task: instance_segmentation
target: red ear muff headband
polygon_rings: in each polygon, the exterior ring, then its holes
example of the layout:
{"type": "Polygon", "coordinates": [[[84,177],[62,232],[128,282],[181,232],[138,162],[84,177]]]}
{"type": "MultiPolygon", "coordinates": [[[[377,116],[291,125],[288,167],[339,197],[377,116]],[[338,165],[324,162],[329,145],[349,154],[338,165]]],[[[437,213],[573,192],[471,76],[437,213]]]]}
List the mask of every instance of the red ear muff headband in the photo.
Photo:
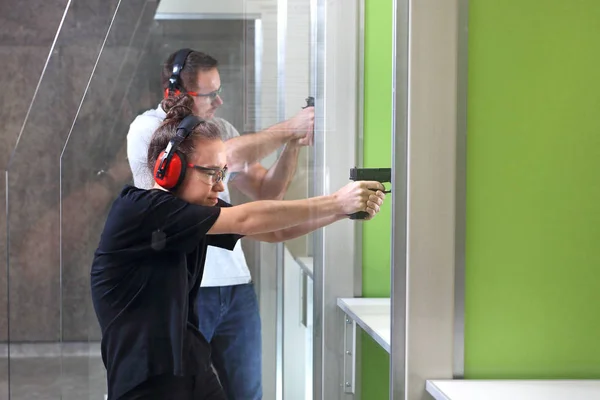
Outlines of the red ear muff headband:
{"type": "Polygon", "coordinates": [[[162,151],[156,161],[153,173],[155,182],[165,189],[172,191],[176,190],[181,184],[185,176],[187,164],[184,154],[177,150],[178,146],[189,136],[198,125],[205,121],[195,115],[189,115],[183,119],[177,128],[176,135],[169,143],[166,149],[162,151]]]}
{"type": "Polygon", "coordinates": [[[191,49],[180,49],[176,54],[174,58],[173,65],[172,75],[169,79],[169,85],[167,89],[165,89],[165,98],[169,97],[169,95],[177,96],[185,92],[185,91],[181,82],[180,74],[182,69],[184,68],[185,62],[188,56],[192,51],[191,49]]]}

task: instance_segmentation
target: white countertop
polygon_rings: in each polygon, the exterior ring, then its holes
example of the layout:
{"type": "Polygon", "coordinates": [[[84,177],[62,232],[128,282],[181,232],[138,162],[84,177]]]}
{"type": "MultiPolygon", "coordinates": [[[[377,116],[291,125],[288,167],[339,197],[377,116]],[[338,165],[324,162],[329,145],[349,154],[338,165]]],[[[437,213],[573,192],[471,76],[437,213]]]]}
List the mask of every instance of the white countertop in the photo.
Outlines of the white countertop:
{"type": "Polygon", "coordinates": [[[426,386],[428,392],[437,400],[591,400],[600,399],[600,380],[429,380],[426,386]]]}
{"type": "Polygon", "coordinates": [[[297,257],[296,260],[300,266],[311,279],[313,278],[313,258],[311,257],[297,257]]]}
{"type": "Polygon", "coordinates": [[[391,314],[390,298],[338,298],[337,302],[338,306],[368,334],[390,354],[391,314]]]}

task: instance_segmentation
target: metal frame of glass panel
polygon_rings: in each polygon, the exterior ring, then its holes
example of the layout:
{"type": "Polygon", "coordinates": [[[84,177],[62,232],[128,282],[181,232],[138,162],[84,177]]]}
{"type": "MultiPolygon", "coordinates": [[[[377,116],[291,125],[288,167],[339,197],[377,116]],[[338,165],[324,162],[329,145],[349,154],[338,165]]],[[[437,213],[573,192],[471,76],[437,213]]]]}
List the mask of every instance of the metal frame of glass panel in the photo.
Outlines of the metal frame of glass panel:
{"type": "MultiPolygon", "coordinates": [[[[284,368],[284,364],[283,360],[284,354],[284,290],[285,257],[285,243],[276,243],[276,344],[276,386],[275,395],[276,400],[283,400],[284,368]]],[[[285,121],[285,72],[286,52],[287,30],[287,0],[278,0],[277,5],[277,110],[277,121],[285,121]]]]}
{"type": "Polygon", "coordinates": [[[410,400],[425,397],[425,378],[451,379],[456,371],[462,372],[462,341],[464,306],[460,301],[464,294],[464,237],[464,185],[466,117],[466,90],[465,23],[466,1],[456,0],[445,2],[405,0],[394,0],[394,81],[393,122],[392,267],[392,288],[390,382],[390,398],[410,400]]]}
{"type": "Polygon", "coordinates": [[[407,243],[408,185],[408,139],[409,97],[409,35],[410,17],[409,8],[410,0],[394,0],[393,21],[393,52],[392,59],[393,63],[392,142],[392,218],[391,257],[391,320],[390,385],[390,399],[404,399],[406,369],[405,362],[407,350],[406,345],[406,325],[407,243]]]}
{"type": "MultiPolygon", "coordinates": [[[[359,0],[347,1],[335,1],[317,0],[312,2],[315,12],[316,51],[314,63],[315,108],[314,195],[330,194],[349,182],[349,170],[360,162],[357,141],[359,126],[359,89],[356,84],[359,79],[359,53],[360,5],[359,0]],[[356,91],[349,96],[346,87],[356,87],[356,91]]],[[[356,245],[357,222],[345,220],[316,231],[313,238],[314,270],[314,342],[313,399],[320,400],[355,397],[345,391],[343,348],[344,326],[340,322],[344,316],[337,306],[337,298],[360,296],[362,287],[361,277],[362,267],[356,245]]]]}
{"type": "MultiPolygon", "coordinates": [[[[316,196],[324,192],[324,178],[320,172],[325,168],[324,159],[324,150],[322,140],[324,130],[323,123],[325,115],[324,105],[324,79],[325,65],[323,61],[325,56],[325,3],[321,0],[311,0],[311,23],[314,36],[312,41],[314,49],[312,85],[315,102],[315,115],[314,132],[315,136],[313,152],[313,165],[314,171],[312,195],[316,196]]],[[[324,239],[323,230],[319,229],[313,233],[313,243],[312,247],[313,259],[313,330],[313,400],[322,400],[322,387],[324,383],[323,374],[324,369],[323,362],[323,345],[322,320],[324,297],[323,291],[324,239]]]]}
{"type": "Polygon", "coordinates": [[[454,322],[454,356],[453,377],[457,379],[464,378],[465,298],[465,267],[466,245],[466,190],[467,122],[468,57],[468,36],[469,0],[458,0],[458,64],[457,87],[457,121],[456,144],[456,211],[455,220],[456,224],[455,241],[455,285],[454,322]]]}

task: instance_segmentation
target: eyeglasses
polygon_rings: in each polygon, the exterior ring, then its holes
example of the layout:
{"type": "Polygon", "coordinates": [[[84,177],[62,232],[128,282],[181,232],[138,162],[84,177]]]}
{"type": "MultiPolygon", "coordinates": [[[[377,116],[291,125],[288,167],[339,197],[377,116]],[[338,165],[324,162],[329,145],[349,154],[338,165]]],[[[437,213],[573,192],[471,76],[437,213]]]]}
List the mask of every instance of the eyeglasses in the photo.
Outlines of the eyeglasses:
{"type": "Polygon", "coordinates": [[[200,172],[204,176],[208,178],[208,179],[204,181],[208,184],[213,185],[225,180],[227,175],[227,169],[226,165],[223,169],[215,168],[204,167],[192,164],[193,163],[188,163],[188,167],[192,168],[200,172]]]}
{"type": "Polygon", "coordinates": [[[218,89],[212,92],[205,94],[201,94],[197,92],[187,92],[190,96],[199,97],[208,97],[211,101],[215,99],[220,95],[222,91],[222,87],[219,87],[218,89]]]}

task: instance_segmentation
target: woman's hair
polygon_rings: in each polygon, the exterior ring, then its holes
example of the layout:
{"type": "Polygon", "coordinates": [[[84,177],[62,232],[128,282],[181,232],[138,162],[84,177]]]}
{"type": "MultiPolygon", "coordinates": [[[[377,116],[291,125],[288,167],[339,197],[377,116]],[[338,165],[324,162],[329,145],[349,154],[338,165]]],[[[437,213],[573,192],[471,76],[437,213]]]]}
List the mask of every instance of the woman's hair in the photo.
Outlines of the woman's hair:
{"type": "MultiPolygon", "coordinates": [[[[155,164],[161,152],[165,150],[171,140],[175,137],[178,126],[184,118],[193,114],[194,99],[186,93],[181,95],[167,98],[162,101],[162,107],[167,113],[165,120],[153,134],[148,150],[148,166],[152,172],[154,170],[155,164]]],[[[190,136],[179,145],[177,150],[185,155],[185,157],[189,160],[195,150],[195,145],[198,139],[221,139],[220,131],[214,123],[207,121],[198,125],[193,131],[190,136]]]]}
{"type": "MultiPolygon", "coordinates": [[[[204,53],[196,51],[190,52],[185,61],[184,66],[180,73],[180,83],[185,91],[197,91],[197,79],[199,71],[210,71],[218,66],[217,60],[210,56],[204,53]]],[[[163,89],[167,89],[169,86],[169,80],[173,72],[173,66],[177,52],[175,52],[169,56],[163,66],[161,78],[163,89]]]]}

